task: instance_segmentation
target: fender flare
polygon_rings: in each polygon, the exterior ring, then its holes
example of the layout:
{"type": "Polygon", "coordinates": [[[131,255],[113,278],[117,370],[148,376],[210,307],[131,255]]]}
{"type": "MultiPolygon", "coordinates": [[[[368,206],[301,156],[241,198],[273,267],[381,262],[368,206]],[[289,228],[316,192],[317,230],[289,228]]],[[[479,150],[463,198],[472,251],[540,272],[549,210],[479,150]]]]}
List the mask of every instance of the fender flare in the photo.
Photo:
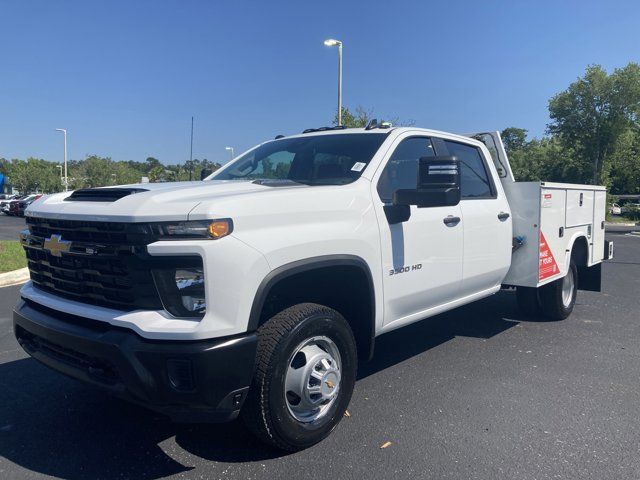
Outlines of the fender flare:
{"type": "Polygon", "coordinates": [[[566,259],[567,269],[575,250],[574,249],[577,242],[582,240],[583,238],[586,245],[586,260],[585,265],[578,265],[578,289],[581,290],[600,292],[602,288],[602,261],[589,267],[593,245],[589,242],[589,238],[582,232],[577,232],[571,240],[570,246],[567,248],[566,259]]]}
{"type": "Polygon", "coordinates": [[[281,281],[291,276],[321,268],[339,266],[351,266],[359,268],[365,276],[370,294],[370,314],[369,325],[371,334],[368,358],[373,355],[373,347],[375,339],[375,322],[376,316],[375,303],[375,288],[371,271],[366,261],[359,256],[344,254],[326,255],[303,259],[288,263],[276,268],[267,274],[260,284],[255,294],[250,313],[247,331],[252,332],[258,329],[263,308],[270,291],[281,281]]]}
{"type": "Polygon", "coordinates": [[[565,252],[565,265],[568,269],[569,262],[573,253],[576,242],[582,238],[583,238],[586,243],[587,247],[587,264],[589,263],[591,248],[592,248],[587,237],[584,232],[575,232],[572,237],[569,243],[565,252]]]}

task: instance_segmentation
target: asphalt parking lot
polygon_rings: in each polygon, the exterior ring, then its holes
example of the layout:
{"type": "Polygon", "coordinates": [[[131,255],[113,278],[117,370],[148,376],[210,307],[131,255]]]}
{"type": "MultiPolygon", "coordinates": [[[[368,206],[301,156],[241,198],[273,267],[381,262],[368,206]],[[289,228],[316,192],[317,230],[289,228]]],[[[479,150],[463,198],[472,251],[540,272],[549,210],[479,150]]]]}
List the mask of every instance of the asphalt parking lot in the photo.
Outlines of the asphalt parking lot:
{"type": "Polygon", "coordinates": [[[0,240],[18,240],[18,236],[19,232],[25,228],[25,219],[20,217],[16,217],[10,216],[4,214],[0,214],[0,240]]]}
{"type": "Polygon", "coordinates": [[[18,346],[11,331],[10,309],[17,300],[19,287],[0,288],[0,478],[130,479],[185,478],[314,478],[563,479],[640,479],[640,297],[640,237],[609,235],[616,243],[616,258],[604,265],[603,294],[580,292],[573,316],[562,322],[524,320],[517,311],[513,293],[507,292],[380,337],[373,362],[361,367],[348,418],[344,419],[330,438],[310,450],[287,455],[257,443],[238,422],[225,425],[175,425],[163,417],[121,401],[51,371],[29,358],[18,346]],[[386,441],[392,442],[388,448],[379,448],[386,441]]]}

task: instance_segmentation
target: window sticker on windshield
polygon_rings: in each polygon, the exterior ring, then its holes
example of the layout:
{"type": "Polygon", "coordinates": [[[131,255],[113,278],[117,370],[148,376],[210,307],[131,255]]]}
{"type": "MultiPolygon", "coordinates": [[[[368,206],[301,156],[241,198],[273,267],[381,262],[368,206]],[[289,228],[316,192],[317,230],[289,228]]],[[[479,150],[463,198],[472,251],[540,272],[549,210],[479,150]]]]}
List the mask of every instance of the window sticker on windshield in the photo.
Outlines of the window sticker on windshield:
{"type": "Polygon", "coordinates": [[[367,163],[361,162],[357,162],[352,166],[351,171],[358,172],[360,172],[365,168],[366,164],[367,163]]]}

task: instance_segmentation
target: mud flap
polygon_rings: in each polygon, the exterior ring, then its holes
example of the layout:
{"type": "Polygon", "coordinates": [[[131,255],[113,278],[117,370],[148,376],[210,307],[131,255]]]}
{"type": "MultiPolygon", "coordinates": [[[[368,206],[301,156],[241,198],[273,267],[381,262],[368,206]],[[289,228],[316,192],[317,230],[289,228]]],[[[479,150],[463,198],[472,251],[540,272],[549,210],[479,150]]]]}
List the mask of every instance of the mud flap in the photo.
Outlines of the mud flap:
{"type": "Polygon", "coordinates": [[[602,263],[599,263],[590,267],[582,266],[578,266],[578,289],[581,290],[601,292],[602,263]]]}

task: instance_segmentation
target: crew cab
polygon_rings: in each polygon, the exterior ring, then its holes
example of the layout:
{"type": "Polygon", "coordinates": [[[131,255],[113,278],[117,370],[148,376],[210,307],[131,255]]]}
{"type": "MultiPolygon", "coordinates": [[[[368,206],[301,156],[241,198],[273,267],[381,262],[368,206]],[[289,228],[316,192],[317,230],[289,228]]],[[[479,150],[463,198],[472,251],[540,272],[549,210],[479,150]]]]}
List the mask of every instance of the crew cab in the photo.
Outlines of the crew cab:
{"type": "Polygon", "coordinates": [[[600,290],[601,262],[613,255],[613,245],[604,239],[605,187],[541,182],[515,182],[499,133],[491,132],[465,136],[418,128],[397,128],[373,122],[366,129],[322,128],[269,141],[249,150],[200,182],[142,184],[80,190],[42,197],[25,210],[28,229],[21,233],[31,276],[14,311],[15,335],[27,353],[58,371],[171,416],[178,421],[226,421],[240,416],[259,438],[284,450],[299,450],[326,438],[343,416],[353,392],[358,364],[373,356],[376,336],[494,294],[502,288],[514,288],[524,314],[558,320],[572,313],[578,289],[600,290]]]}

